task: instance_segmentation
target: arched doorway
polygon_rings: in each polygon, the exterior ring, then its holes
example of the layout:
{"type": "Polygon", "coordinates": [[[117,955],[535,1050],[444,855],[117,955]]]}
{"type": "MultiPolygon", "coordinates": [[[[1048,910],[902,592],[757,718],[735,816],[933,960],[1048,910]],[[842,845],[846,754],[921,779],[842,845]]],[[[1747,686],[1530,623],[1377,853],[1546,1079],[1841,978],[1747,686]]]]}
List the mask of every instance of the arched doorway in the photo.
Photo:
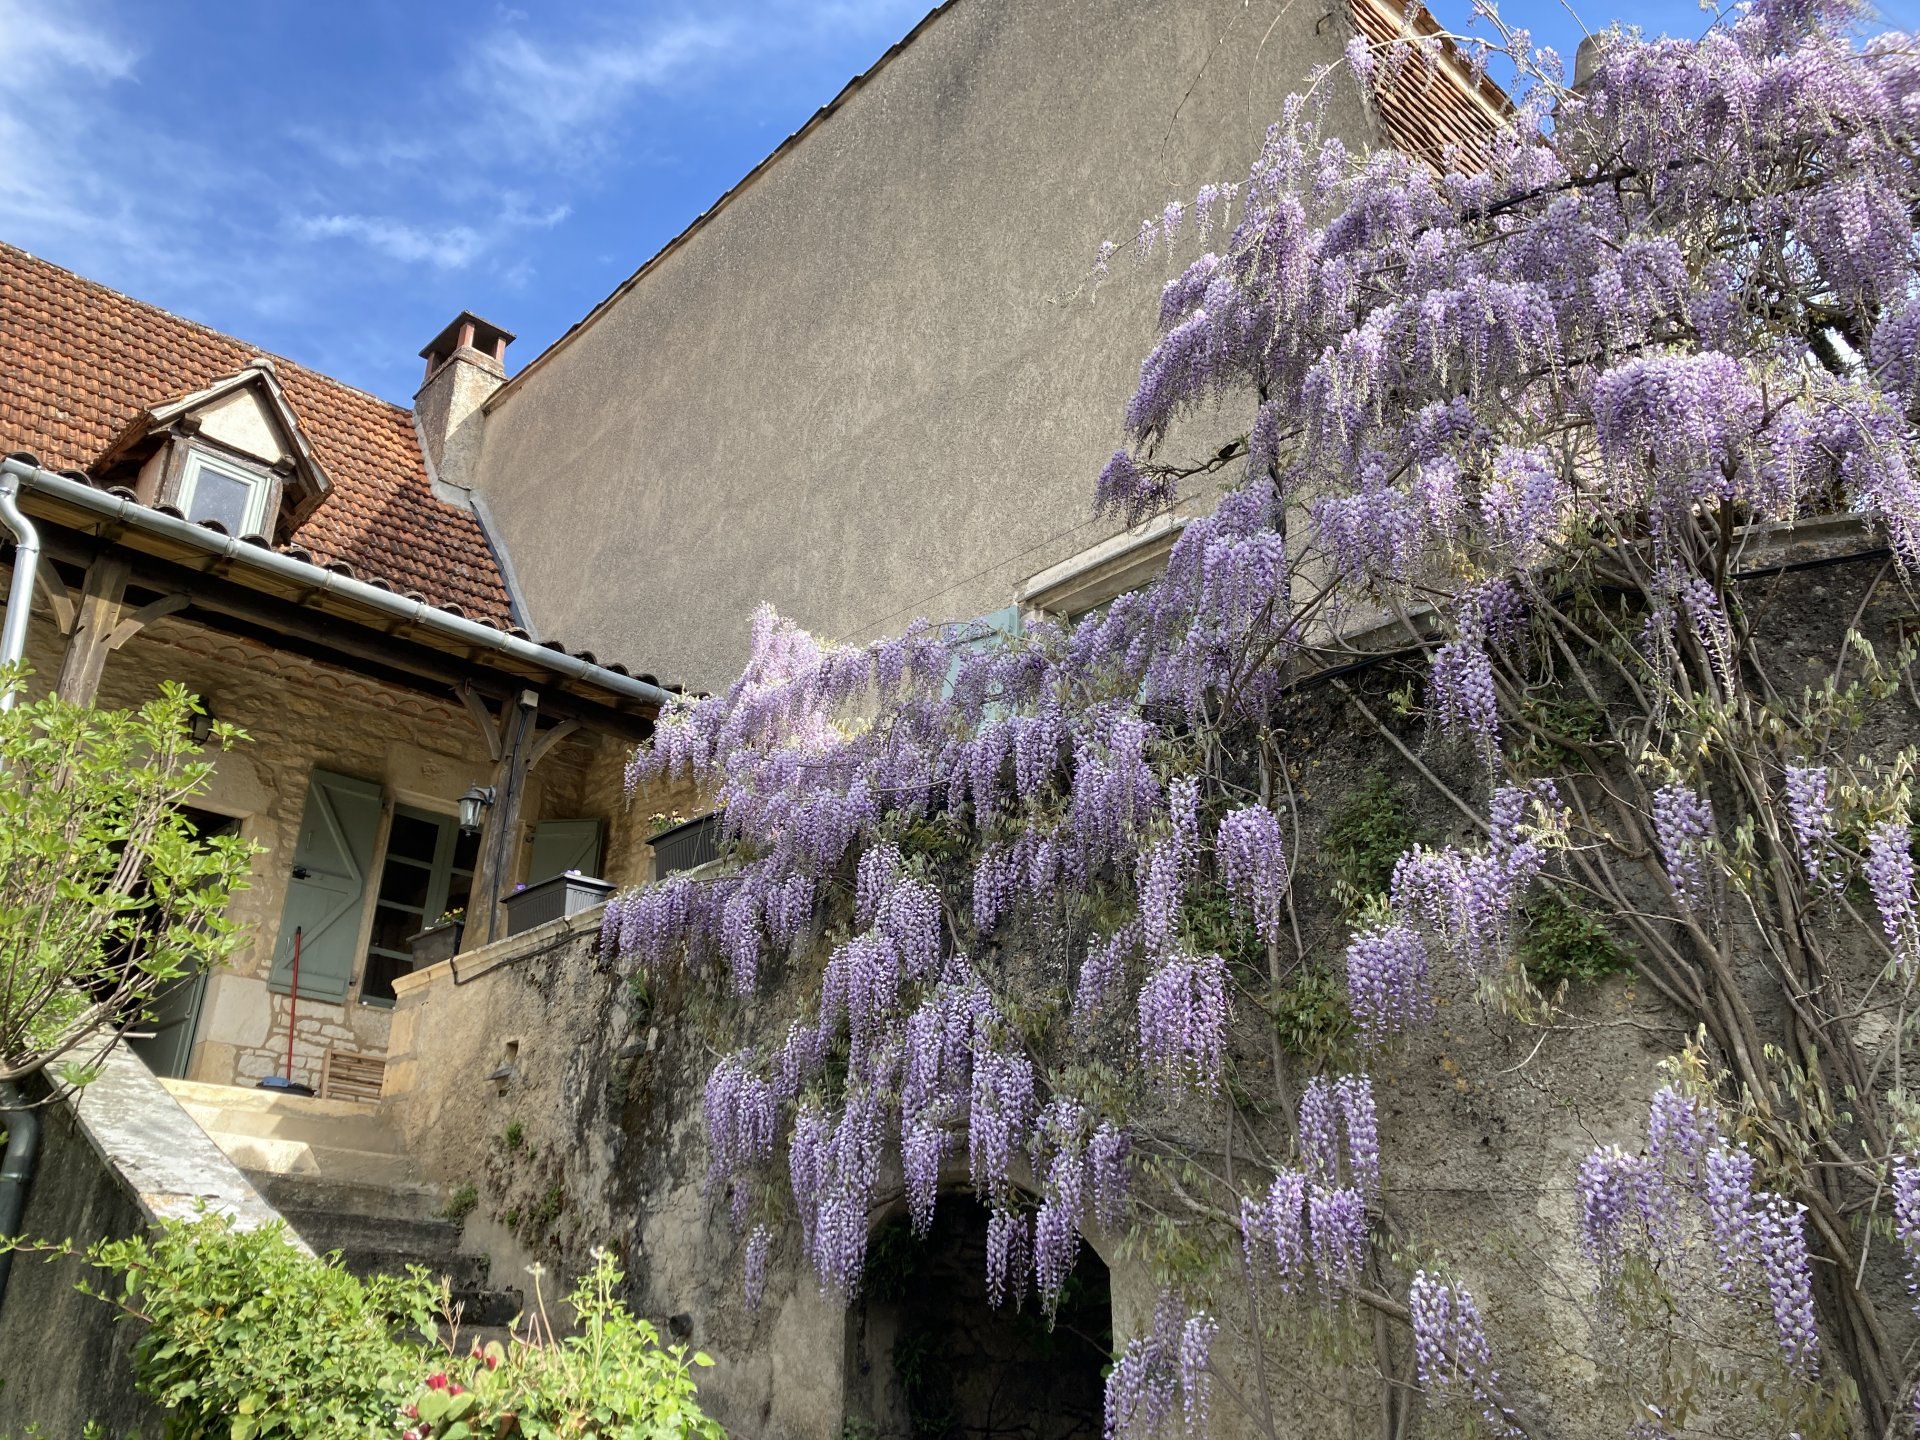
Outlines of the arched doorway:
{"type": "Polygon", "coordinates": [[[969,1194],[945,1194],[926,1238],[914,1237],[904,1212],[883,1223],[872,1238],[862,1293],[851,1308],[845,1394],[849,1440],[1100,1440],[1104,1370],[1111,1353],[1111,1298],[1107,1266],[1083,1243],[1051,1330],[1030,1294],[1021,1310],[990,1308],[986,1283],[987,1210],[969,1194]]]}

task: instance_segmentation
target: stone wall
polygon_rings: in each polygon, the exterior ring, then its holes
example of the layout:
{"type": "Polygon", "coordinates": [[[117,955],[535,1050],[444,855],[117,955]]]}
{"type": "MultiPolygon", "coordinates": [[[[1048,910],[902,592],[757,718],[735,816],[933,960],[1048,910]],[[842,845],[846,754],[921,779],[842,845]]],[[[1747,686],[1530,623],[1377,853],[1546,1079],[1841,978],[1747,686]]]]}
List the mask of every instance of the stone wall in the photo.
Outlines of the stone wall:
{"type": "MultiPolygon", "coordinates": [[[[30,1185],[20,1233],[33,1240],[72,1240],[80,1246],[134,1235],[158,1220],[191,1220],[203,1205],[245,1229],[280,1218],[136,1057],[118,1048],[107,1057],[100,1078],[72,1099],[44,1105],[38,1162],[30,1185]]],[[[164,1413],[134,1393],[131,1355],[140,1330],[104,1303],[73,1288],[87,1274],[80,1259],[48,1259],[26,1253],[15,1257],[8,1289],[0,1300],[0,1436],[19,1438],[35,1423],[50,1440],[77,1440],[87,1420],[99,1420],[112,1437],[159,1434],[164,1413]]]]}
{"type": "MultiPolygon", "coordinates": [[[[705,1194],[701,1092],[712,1061],[729,1042],[697,993],[667,994],[637,1005],[623,971],[595,959],[598,911],[402,979],[384,1105],[424,1172],[448,1184],[474,1183],[480,1200],[466,1235],[492,1252],[499,1276],[543,1263],[550,1295],[583,1269],[593,1246],[610,1246],[630,1275],[628,1301],[669,1333],[708,1351],[719,1363],[701,1376],[703,1401],[735,1433],[777,1440],[836,1438],[849,1411],[848,1377],[871,1350],[851,1313],[821,1296],[789,1225],[777,1240],[762,1309],[751,1314],[741,1302],[741,1244],[729,1233],[723,1201],[705,1194]]],[[[1488,1302],[1503,1369],[1529,1391],[1524,1397],[1571,1422],[1592,1417],[1591,1358],[1606,1336],[1593,1331],[1572,1257],[1572,1173],[1588,1146],[1611,1140],[1634,1146],[1659,1064],[1686,1036],[1629,985],[1617,980],[1579,997],[1543,1060],[1522,1066],[1541,1036],[1480,1007],[1468,986],[1448,995],[1443,1023],[1377,1074],[1388,1185],[1400,1212],[1488,1302]]],[[[1325,1340],[1254,1364],[1249,1351],[1221,1353],[1222,1374],[1242,1400],[1218,1399],[1213,1440],[1240,1440],[1261,1433],[1249,1407],[1263,1382],[1284,1437],[1321,1435],[1333,1392],[1370,1411],[1325,1340]]],[[[1116,1341],[1146,1328],[1160,1287],[1153,1273],[1109,1236],[1084,1237],[1110,1266],[1116,1341]]],[[[1194,1137],[1207,1164],[1244,1165],[1198,1120],[1194,1137]]],[[[876,1226],[903,1207],[897,1173],[885,1181],[876,1226]]],[[[1229,1293],[1227,1324],[1246,1323],[1229,1293]]],[[[869,1413],[879,1404],[863,1394],[854,1409],[869,1413]]],[[[1567,1435],[1606,1434],[1570,1422],[1567,1435]]],[[[964,1189],[964,1156],[950,1182],[964,1189]]]]}
{"type": "MultiPolygon", "coordinates": [[[[727,1227],[724,1196],[705,1194],[702,1088],[715,1060],[747,1041],[763,1045],[816,1002],[821,954],[813,947],[763,964],[758,992],[742,1005],[709,978],[658,974],[636,988],[625,969],[596,957],[592,915],[411,978],[397,1010],[387,1107],[427,1171],[449,1183],[472,1180],[503,1263],[543,1262],[563,1280],[600,1244],[624,1258],[634,1305],[721,1362],[701,1378],[707,1404],[739,1433],[770,1437],[836,1437],[845,1418],[888,1413],[885,1317],[824,1302],[801,1255],[791,1217],[778,1224],[763,1307],[753,1314],[741,1302],[742,1246],[727,1227]]],[[[1627,974],[1570,983],[1552,1002],[1505,1003],[1460,969],[1440,968],[1437,1019],[1373,1061],[1387,1206],[1379,1240],[1391,1290],[1417,1265],[1436,1265],[1477,1295],[1508,1396],[1544,1440],[1612,1440],[1627,1426],[1620,1368],[1649,1361],[1595,1298],[1594,1273],[1577,1246],[1575,1173],[1595,1145],[1638,1151],[1663,1064],[1692,1039],[1688,1022],[1627,974]]],[[[1221,1318],[1213,1440],[1394,1434],[1404,1440],[1458,1433],[1413,1394],[1405,1327],[1326,1305],[1318,1294],[1261,1296],[1257,1314],[1229,1256],[1202,1250],[1181,1262],[1211,1270],[1221,1318]],[[1384,1353],[1404,1380],[1394,1388],[1369,1378],[1384,1353]]],[[[1484,783],[1471,756],[1404,722],[1389,742],[1328,686],[1297,717],[1291,777],[1302,829],[1295,846],[1301,969],[1335,985],[1351,921],[1334,892],[1340,828],[1359,797],[1386,787],[1367,813],[1424,844],[1477,843],[1478,833],[1416,770],[1416,764],[1471,798],[1484,783]]],[[[1206,1199],[1216,1181],[1242,1191],[1292,1150],[1289,1113],[1338,1034],[1299,1035],[1324,1022],[1299,989],[1270,1019],[1251,994],[1239,999],[1226,1076],[1243,1118],[1229,1127],[1223,1104],[1190,1100],[1136,1116],[1171,1166],[1140,1178],[1140,1213],[1160,1244],[1198,1218],[1194,1236],[1222,1233],[1206,1199]]],[[[1757,627],[1789,639],[1773,648],[1771,676],[1782,689],[1820,681],[1851,625],[1880,643],[1912,623],[1898,594],[1862,610],[1860,589],[1881,563],[1853,526],[1809,526],[1799,572],[1755,576],[1742,595],[1757,627]]],[[[1071,991],[1073,956],[1041,934],[997,935],[974,961],[1029,1017],[1071,991]]],[[[1765,1335],[1749,1350],[1712,1348],[1715,1325],[1699,1324],[1676,1343],[1722,1367],[1726,1394],[1695,1419],[1718,1434],[1764,1433],[1737,1377],[1766,1363],[1765,1335]]],[[[1113,1339],[1120,1344],[1148,1325],[1161,1276],[1118,1236],[1083,1236],[1110,1267],[1113,1339]]],[[[1734,962],[1763,1026],[1782,1034],[1782,987],[1763,940],[1730,920],[1734,962]]],[[[1136,1042],[1127,1001],[1108,1014],[1088,1063],[1127,1066],[1136,1042]]],[[[1894,705],[1859,745],[1882,755],[1912,741],[1916,709],[1894,705]]],[[[1347,675],[1374,713],[1389,717],[1398,675],[1347,675]]],[[[1868,1063],[1893,1063],[1888,1027],[1869,1015],[1855,1037],[1868,1063]]],[[[1878,1295],[1902,1293],[1888,1245],[1875,1246],[1869,1279],[1878,1295]]],[[[881,1228],[902,1208],[898,1173],[886,1173],[870,1222],[881,1228]]],[[[789,1212],[783,1158],[763,1181],[773,1214],[789,1212]]],[[[1877,972],[1877,960],[1841,956],[1851,986],[1877,972]]],[[[1884,1309],[1902,1347],[1917,1338],[1896,1304],[1884,1309]]],[[[1772,551],[1758,538],[1748,555],[1756,573],[1772,551]]],[[[947,1179],[964,1188],[963,1156],[947,1179]]]]}

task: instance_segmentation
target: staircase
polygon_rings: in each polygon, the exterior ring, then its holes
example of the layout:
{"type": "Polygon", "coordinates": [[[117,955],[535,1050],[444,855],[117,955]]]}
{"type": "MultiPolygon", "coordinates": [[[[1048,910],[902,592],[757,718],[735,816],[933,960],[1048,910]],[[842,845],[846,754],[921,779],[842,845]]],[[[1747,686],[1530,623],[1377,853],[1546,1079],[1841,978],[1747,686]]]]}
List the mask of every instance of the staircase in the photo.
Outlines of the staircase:
{"type": "Polygon", "coordinates": [[[397,1136],[372,1103],[317,1098],[168,1079],[161,1082],[316,1254],[338,1252],[345,1267],[357,1275],[400,1274],[416,1264],[447,1280],[465,1326],[492,1327],[506,1324],[521,1311],[521,1292],[491,1287],[488,1257],[461,1249],[463,1223],[442,1215],[447,1198],[440,1187],[420,1182],[397,1136]]]}

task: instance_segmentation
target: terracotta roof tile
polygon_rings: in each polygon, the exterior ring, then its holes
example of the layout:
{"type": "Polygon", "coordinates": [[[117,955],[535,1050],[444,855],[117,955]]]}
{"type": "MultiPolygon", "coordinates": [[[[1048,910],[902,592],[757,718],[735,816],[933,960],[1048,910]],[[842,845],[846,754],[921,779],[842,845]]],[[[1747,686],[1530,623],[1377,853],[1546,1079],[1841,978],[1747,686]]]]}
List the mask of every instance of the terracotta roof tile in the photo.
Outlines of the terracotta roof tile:
{"type": "MultiPolygon", "coordinates": [[[[233,373],[260,351],[235,339],[119,293],[0,243],[0,453],[28,450],[50,469],[87,470],[135,415],[233,373]]],[[[347,565],[362,579],[379,578],[400,592],[417,591],[434,605],[458,604],[468,615],[506,620],[511,606],[498,566],[475,515],[433,496],[410,412],[278,356],[275,374],[334,489],[293,537],[318,565],[347,565]]]]}

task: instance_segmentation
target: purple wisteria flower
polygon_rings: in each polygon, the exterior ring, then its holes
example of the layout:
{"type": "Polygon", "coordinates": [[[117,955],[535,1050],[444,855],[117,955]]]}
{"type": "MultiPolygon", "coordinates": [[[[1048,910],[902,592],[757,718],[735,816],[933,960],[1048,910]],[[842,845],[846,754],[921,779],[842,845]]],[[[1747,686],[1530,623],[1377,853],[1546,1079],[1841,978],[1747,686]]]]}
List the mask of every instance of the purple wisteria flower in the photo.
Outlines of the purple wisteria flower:
{"type": "Polygon", "coordinates": [[[987,1238],[987,1281],[990,1306],[997,1309],[1009,1304],[1018,1309],[1025,1294],[1032,1258],[1032,1247],[1027,1216],[1022,1212],[996,1207],[989,1214],[987,1238]]]}
{"type": "Polygon", "coordinates": [[[1224,1062],[1228,1016],[1226,967],[1219,955],[1174,956],[1164,961],[1142,987],[1138,999],[1140,1055],[1147,1072],[1163,1084],[1188,1085],[1210,1094],[1218,1090],[1224,1062]]]}
{"type": "Polygon", "coordinates": [[[1709,881],[1704,859],[1714,834],[1714,819],[1708,798],[1690,786],[1676,783],[1660,787],[1653,795],[1653,821],[1662,861],[1674,894],[1689,908],[1703,906],[1709,898],[1709,881]]]}
{"type": "Polygon", "coordinates": [[[1892,1200],[1892,1217],[1895,1235],[1907,1259],[1909,1292],[1915,1299],[1916,1313],[1920,1313],[1920,1158],[1909,1154],[1895,1157],[1889,1178],[1892,1200]]]}
{"type": "Polygon", "coordinates": [[[1490,658],[1484,646],[1463,638],[1444,645],[1435,652],[1431,666],[1430,697],[1436,721],[1443,732],[1463,734],[1471,740],[1482,761],[1491,768],[1498,760],[1500,733],[1497,692],[1490,658]]]}
{"type": "Polygon", "coordinates": [[[1349,1009],[1366,1043],[1376,1047],[1430,1019],[1434,1008],[1426,945],[1417,932],[1405,925],[1389,925],[1359,933],[1346,951],[1349,1009]]]}
{"type": "Polygon", "coordinates": [[[1188,1312],[1170,1295],[1163,1295],[1157,1305],[1150,1330],[1128,1341],[1109,1374],[1106,1384],[1104,1440],[1149,1440],[1164,1433],[1177,1414],[1189,1440],[1203,1437],[1210,1403],[1210,1351],[1219,1325],[1206,1312],[1188,1312]]]}
{"type": "Polygon", "coordinates": [[[1499,1377],[1492,1363],[1490,1346],[1472,1294],[1458,1283],[1448,1284],[1420,1269],[1412,1280],[1408,1304],[1415,1341],[1416,1368],[1422,1388],[1437,1401],[1469,1404],[1476,1409],[1488,1433],[1502,1437],[1523,1435],[1501,1395],[1499,1377]]]}
{"type": "Polygon", "coordinates": [[[1280,939],[1290,869],[1280,818],[1264,805],[1253,805],[1229,811],[1220,822],[1214,842],[1222,881],[1237,912],[1251,920],[1269,945],[1280,939]]]}
{"type": "Polygon", "coordinates": [[[1312,1259],[1322,1287],[1330,1293],[1339,1293],[1357,1285],[1365,1267],[1368,1244],[1368,1229],[1364,1197],[1357,1189],[1314,1186],[1309,1194],[1309,1225],[1312,1259]]]}
{"type": "Polygon", "coordinates": [[[1809,882],[1818,888],[1825,884],[1824,868],[1833,840],[1833,820],[1829,795],[1829,776],[1826,767],[1788,766],[1784,774],[1788,816],[1803,869],[1809,882]]]}
{"type": "Polygon", "coordinates": [[[1332,1186],[1338,1184],[1340,1150],[1339,1117],[1332,1085],[1325,1077],[1315,1076],[1305,1087],[1298,1106],[1297,1125],[1301,1163],[1312,1183],[1319,1186],[1332,1186]]]}
{"type": "Polygon", "coordinates": [[[743,1272],[743,1301],[747,1310],[754,1311],[759,1308],[765,1293],[767,1264],[772,1242],[772,1231],[762,1223],[754,1228],[745,1246],[743,1272]]]}
{"type": "Polygon", "coordinates": [[[1869,833],[1864,875],[1882,922],[1883,932],[1900,965],[1909,976],[1920,966],[1920,920],[1916,913],[1915,876],[1910,825],[1905,815],[1875,825],[1869,833]]]}

